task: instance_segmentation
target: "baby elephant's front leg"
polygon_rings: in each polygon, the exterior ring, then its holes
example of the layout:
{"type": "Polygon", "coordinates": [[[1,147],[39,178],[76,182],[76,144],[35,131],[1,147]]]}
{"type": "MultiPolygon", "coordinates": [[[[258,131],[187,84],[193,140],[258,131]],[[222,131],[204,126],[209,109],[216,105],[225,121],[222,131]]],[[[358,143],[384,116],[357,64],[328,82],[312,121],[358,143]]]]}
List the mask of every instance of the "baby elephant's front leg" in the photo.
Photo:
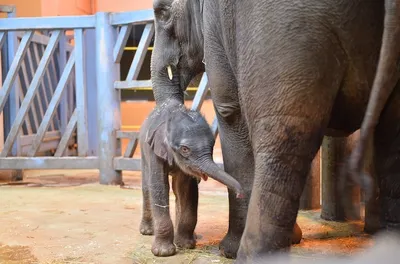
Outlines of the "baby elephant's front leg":
{"type": "Polygon", "coordinates": [[[194,231],[197,223],[198,203],[198,180],[188,175],[182,173],[173,177],[172,185],[173,189],[176,199],[176,222],[175,243],[179,248],[190,249],[195,248],[196,243],[194,231]]]}
{"type": "Polygon", "coordinates": [[[172,221],[170,217],[169,206],[169,191],[168,172],[164,168],[163,164],[159,164],[155,165],[154,162],[151,171],[150,182],[151,204],[153,214],[155,237],[153,242],[151,251],[156,256],[170,256],[176,254],[176,248],[173,242],[174,240],[174,231],[172,221]]]}

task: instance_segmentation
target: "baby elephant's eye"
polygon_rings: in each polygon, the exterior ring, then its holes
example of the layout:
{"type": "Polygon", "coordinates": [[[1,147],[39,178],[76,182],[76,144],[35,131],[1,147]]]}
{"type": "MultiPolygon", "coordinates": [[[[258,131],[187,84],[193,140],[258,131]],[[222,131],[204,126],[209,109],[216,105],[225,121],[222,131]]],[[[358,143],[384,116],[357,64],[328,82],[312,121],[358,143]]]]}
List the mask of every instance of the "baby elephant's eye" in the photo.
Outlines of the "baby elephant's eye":
{"type": "Polygon", "coordinates": [[[180,152],[183,154],[187,154],[191,151],[190,150],[189,148],[185,146],[181,146],[180,148],[180,152]]]}

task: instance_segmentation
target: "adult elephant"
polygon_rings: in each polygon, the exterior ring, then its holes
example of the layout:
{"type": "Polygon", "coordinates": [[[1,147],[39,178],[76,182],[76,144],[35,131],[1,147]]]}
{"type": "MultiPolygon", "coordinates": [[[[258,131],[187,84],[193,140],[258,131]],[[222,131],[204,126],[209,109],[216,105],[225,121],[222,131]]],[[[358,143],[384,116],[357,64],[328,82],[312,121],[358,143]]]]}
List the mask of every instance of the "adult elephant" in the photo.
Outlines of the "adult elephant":
{"type": "MultiPolygon", "coordinates": [[[[184,92],[191,80],[197,75],[205,71],[204,63],[203,10],[204,0],[154,0],[153,4],[155,19],[155,39],[151,62],[151,76],[154,96],[158,106],[171,98],[184,102],[184,92]]],[[[245,197],[241,199],[236,198],[236,194],[229,189],[229,227],[226,235],[220,244],[220,249],[223,255],[230,258],[235,258],[245,225],[249,200],[252,188],[254,172],[254,159],[246,123],[239,109],[236,79],[226,79],[226,86],[220,88],[212,83],[212,91],[214,102],[219,123],[219,129],[223,155],[224,169],[232,175],[241,185],[245,191],[245,197]],[[223,90],[230,89],[225,94],[223,90]]],[[[295,223],[292,234],[292,243],[299,243],[302,237],[302,232],[299,226],[295,223]]],[[[218,36],[223,37],[222,32],[218,32],[218,36]]],[[[219,71],[224,70],[222,67],[219,71]]]]}
{"type": "MultiPolygon", "coordinates": [[[[233,192],[229,192],[230,216],[228,233],[219,246],[226,256],[235,256],[240,243],[237,262],[242,263],[251,262],[253,258],[263,254],[289,248],[299,206],[299,200],[312,161],[319,148],[324,135],[348,135],[360,128],[368,101],[378,62],[383,29],[384,5],[382,1],[355,0],[297,1],[248,0],[244,1],[216,0],[155,0],[154,5],[156,28],[156,39],[152,62],[152,78],[155,97],[158,102],[172,95],[183,99],[183,91],[190,80],[201,70],[197,63],[203,58],[203,53],[199,51],[204,36],[204,61],[219,124],[225,170],[241,183],[250,198],[248,210],[246,201],[237,201],[233,192]]],[[[387,104],[376,131],[375,152],[379,154],[377,169],[377,174],[384,177],[400,170],[395,164],[387,165],[386,160],[395,159],[397,154],[387,147],[395,144],[399,129],[396,124],[400,119],[400,90],[396,88],[387,104]]],[[[390,182],[385,187],[400,198],[399,179],[390,176],[390,182]]],[[[386,213],[400,209],[383,207],[386,213]]],[[[393,203],[394,207],[399,207],[400,203],[393,203]]]]}

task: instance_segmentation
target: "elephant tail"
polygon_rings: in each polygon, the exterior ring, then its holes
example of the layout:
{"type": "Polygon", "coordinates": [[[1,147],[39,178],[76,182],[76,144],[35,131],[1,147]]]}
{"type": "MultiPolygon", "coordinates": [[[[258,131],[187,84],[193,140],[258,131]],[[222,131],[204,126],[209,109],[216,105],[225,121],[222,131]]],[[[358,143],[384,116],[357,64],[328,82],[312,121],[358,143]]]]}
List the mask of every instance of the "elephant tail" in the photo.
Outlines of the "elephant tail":
{"type": "Polygon", "coordinates": [[[372,146],[375,129],[379,121],[380,116],[400,76],[400,0],[385,0],[385,12],[384,29],[379,61],[366,112],[360,130],[360,137],[351,154],[349,162],[349,170],[347,174],[354,183],[359,185],[365,192],[367,200],[372,193],[372,180],[369,175],[363,173],[364,166],[368,150],[372,146]]]}

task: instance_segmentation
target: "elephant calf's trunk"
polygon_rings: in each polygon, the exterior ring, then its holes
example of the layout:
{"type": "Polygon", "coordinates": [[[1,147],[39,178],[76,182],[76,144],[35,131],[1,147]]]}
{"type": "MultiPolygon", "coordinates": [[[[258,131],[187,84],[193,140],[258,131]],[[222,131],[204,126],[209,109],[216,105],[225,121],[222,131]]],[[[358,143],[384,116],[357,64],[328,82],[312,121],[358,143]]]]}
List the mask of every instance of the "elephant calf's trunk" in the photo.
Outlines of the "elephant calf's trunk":
{"type": "Polygon", "coordinates": [[[208,161],[206,165],[202,168],[203,173],[204,173],[209,177],[225,185],[229,188],[236,192],[236,197],[238,198],[243,198],[244,196],[244,192],[242,187],[239,182],[230,175],[220,168],[217,164],[212,161],[208,161]]]}

